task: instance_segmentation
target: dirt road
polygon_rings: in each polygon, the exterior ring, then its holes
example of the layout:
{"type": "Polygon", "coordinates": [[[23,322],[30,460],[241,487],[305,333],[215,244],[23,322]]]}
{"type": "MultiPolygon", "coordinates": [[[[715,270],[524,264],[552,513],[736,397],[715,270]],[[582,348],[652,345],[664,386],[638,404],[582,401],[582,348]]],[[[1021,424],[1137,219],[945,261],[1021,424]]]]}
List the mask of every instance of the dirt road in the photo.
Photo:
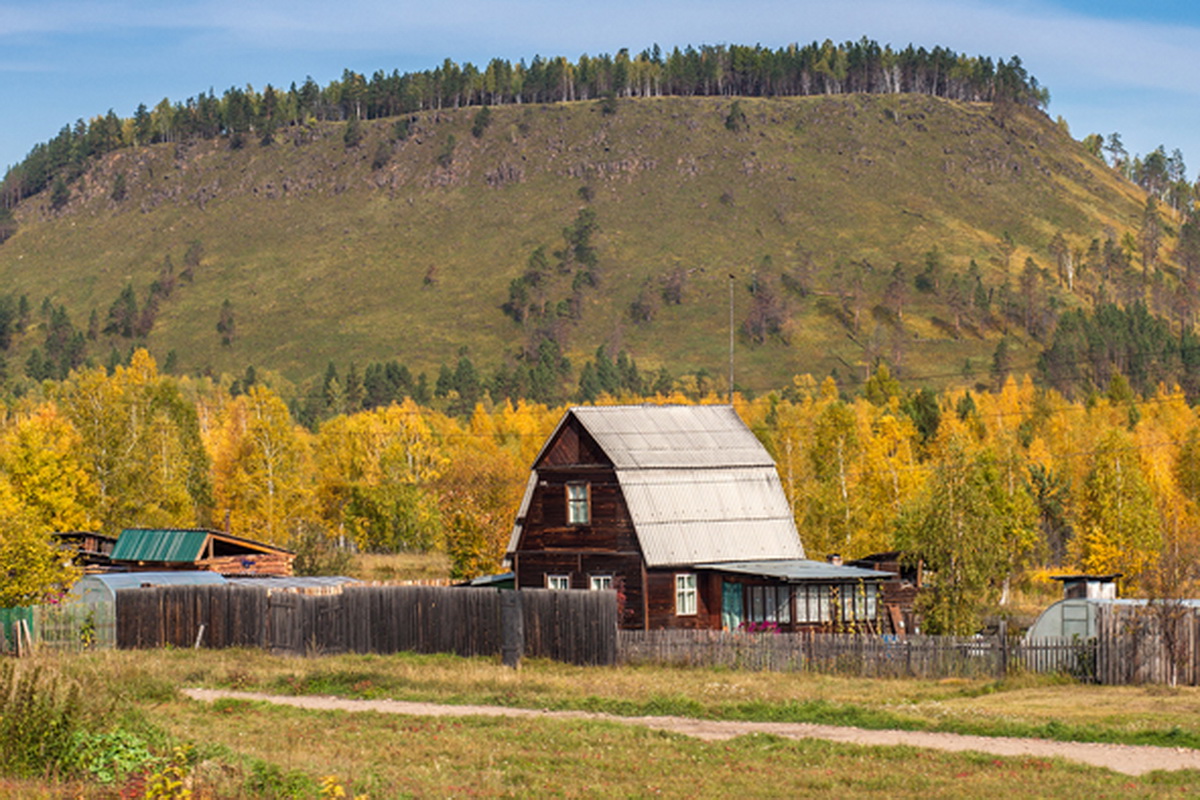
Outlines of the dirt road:
{"type": "Polygon", "coordinates": [[[706,740],[720,740],[753,733],[767,733],[794,739],[813,738],[860,745],[902,745],[951,751],[973,751],[1003,756],[1057,757],[1110,769],[1124,774],[1137,775],[1156,770],[1200,769],[1200,751],[1193,749],[1052,741],[1039,739],[973,736],[947,733],[865,729],[804,723],[718,721],[666,716],[628,717],[587,712],[536,710],[495,706],[453,705],[387,700],[360,700],[321,696],[287,696],[223,690],[186,689],[182,692],[192,699],[208,702],[224,698],[260,701],[303,708],[355,712],[370,711],[418,716],[491,716],[602,720],[674,732],[706,740]]]}

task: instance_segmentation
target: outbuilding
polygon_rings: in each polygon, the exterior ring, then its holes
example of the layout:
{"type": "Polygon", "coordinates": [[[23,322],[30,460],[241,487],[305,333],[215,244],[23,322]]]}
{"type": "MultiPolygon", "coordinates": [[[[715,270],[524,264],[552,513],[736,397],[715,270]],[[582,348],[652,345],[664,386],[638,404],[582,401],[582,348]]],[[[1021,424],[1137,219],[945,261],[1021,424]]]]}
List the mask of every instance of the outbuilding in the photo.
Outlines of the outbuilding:
{"type": "Polygon", "coordinates": [[[123,530],[111,552],[111,562],[115,568],[136,571],[175,570],[206,570],[229,576],[244,576],[265,575],[290,576],[295,555],[292,551],[265,543],[210,529],[157,529],[134,528],[123,530]]]}

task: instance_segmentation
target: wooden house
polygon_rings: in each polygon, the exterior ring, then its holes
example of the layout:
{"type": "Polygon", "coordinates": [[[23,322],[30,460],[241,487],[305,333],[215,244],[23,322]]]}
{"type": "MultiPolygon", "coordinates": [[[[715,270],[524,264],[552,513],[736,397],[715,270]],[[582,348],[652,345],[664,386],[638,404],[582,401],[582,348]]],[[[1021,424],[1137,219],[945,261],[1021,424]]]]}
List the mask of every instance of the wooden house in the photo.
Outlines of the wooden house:
{"type": "Polygon", "coordinates": [[[807,560],[771,456],[730,406],[644,406],[574,407],[565,414],[534,462],[506,553],[518,588],[616,590],[622,627],[639,629],[685,628],[734,630],[750,626],[788,630],[808,629],[879,630],[883,619],[878,587],[889,573],[807,560]]]}

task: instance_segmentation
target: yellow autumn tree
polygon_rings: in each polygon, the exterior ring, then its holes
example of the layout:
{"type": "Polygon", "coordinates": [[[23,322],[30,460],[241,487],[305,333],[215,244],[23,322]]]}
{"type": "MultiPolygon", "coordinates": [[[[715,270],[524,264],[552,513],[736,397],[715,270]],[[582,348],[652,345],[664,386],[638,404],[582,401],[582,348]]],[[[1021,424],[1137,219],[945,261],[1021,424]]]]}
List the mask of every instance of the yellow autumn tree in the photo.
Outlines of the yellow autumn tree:
{"type": "Polygon", "coordinates": [[[926,468],[919,463],[917,455],[919,434],[911,419],[900,413],[898,399],[892,398],[874,417],[865,436],[860,469],[861,479],[857,488],[862,511],[851,555],[861,555],[895,549],[893,537],[896,520],[902,511],[906,500],[919,492],[926,478],[926,468]]]}
{"type": "Polygon", "coordinates": [[[192,526],[208,524],[211,510],[210,462],[200,436],[195,404],[184,397],[175,378],[159,375],[154,359],[142,348],[133,354],[129,367],[118,367],[111,376],[102,368],[73,373],[69,379],[57,385],[52,392],[60,410],[80,435],[80,455],[98,489],[97,516],[102,526],[112,531],[132,526],[192,526]]]}
{"type": "Polygon", "coordinates": [[[311,473],[307,432],[294,423],[283,400],[267,387],[258,384],[229,403],[222,430],[216,438],[214,458],[214,481],[218,512],[228,514],[231,532],[247,537],[275,543],[286,543],[300,522],[314,517],[314,498],[311,489],[315,482],[311,473]]]}
{"type": "Polygon", "coordinates": [[[344,531],[361,549],[374,551],[429,550],[439,546],[441,529],[438,506],[431,488],[446,460],[426,414],[409,398],[404,403],[328,420],[320,430],[316,452],[319,501],[322,515],[331,527],[344,531]]]}
{"type": "Polygon", "coordinates": [[[82,438],[69,421],[60,414],[52,402],[38,407],[29,415],[19,419],[0,436],[0,469],[6,478],[16,501],[29,512],[31,519],[46,531],[76,531],[91,530],[98,524],[97,507],[99,492],[95,479],[88,473],[83,459],[82,438]]]}
{"type": "Polygon", "coordinates": [[[1130,436],[1118,427],[1104,433],[1091,460],[1091,468],[1083,485],[1074,553],[1081,566],[1089,573],[1122,573],[1128,581],[1134,583],[1154,564],[1162,547],[1161,522],[1151,491],[1130,436]]]}
{"type": "Polygon", "coordinates": [[[78,576],[78,571],[51,540],[47,529],[18,499],[6,479],[0,479],[0,573],[4,578],[0,583],[0,608],[22,606],[40,602],[56,592],[69,587],[78,576]]]}
{"type": "Polygon", "coordinates": [[[504,446],[502,433],[495,428],[495,421],[482,406],[477,406],[471,420],[465,430],[449,419],[443,423],[447,462],[436,482],[445,532],[447,552],[452,560],[452,576],[464,578],[494,572],[500,568],[531,465],[522,463],[518,448],[504,446]]]}

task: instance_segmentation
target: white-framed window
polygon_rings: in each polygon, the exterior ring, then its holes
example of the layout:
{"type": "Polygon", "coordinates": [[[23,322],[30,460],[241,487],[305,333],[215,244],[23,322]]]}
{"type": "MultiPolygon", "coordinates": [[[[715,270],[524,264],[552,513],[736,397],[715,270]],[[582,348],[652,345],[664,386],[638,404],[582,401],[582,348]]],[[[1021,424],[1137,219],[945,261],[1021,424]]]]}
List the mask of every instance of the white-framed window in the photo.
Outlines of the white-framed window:
{"type": "Polygon", "coordinates": [[[803,623],[822,623],[830,621],[830,602],[831,586],[819,584],[815,585],[797,586],[796,591],[796,621],[803,623]]]}
{"type": "Polygon", "coordinates": [[[554,590],[566,590],[570,588],[570,576],[566,574],[546,574],[546,588],[554,590]]]}
{"type": "Polygon", "coordinates": [[[566,488],[567,512],[567,523],[573,525],[585,525],[590,523],[590,488],[588,483],[567,483],[566,488]]]}
{"type": "Polygon", "coordinates": [[[611,590],[613,587],[613,577],[609,574],[598,574],[590,576],[590,590],[611,590]]]}
{"type": "Polygon", "coordinates": [[[696,578],[695,574],[687,573],[675,575],[676,615],[695,615],[697,611],[697,599],[696,578]]]}

